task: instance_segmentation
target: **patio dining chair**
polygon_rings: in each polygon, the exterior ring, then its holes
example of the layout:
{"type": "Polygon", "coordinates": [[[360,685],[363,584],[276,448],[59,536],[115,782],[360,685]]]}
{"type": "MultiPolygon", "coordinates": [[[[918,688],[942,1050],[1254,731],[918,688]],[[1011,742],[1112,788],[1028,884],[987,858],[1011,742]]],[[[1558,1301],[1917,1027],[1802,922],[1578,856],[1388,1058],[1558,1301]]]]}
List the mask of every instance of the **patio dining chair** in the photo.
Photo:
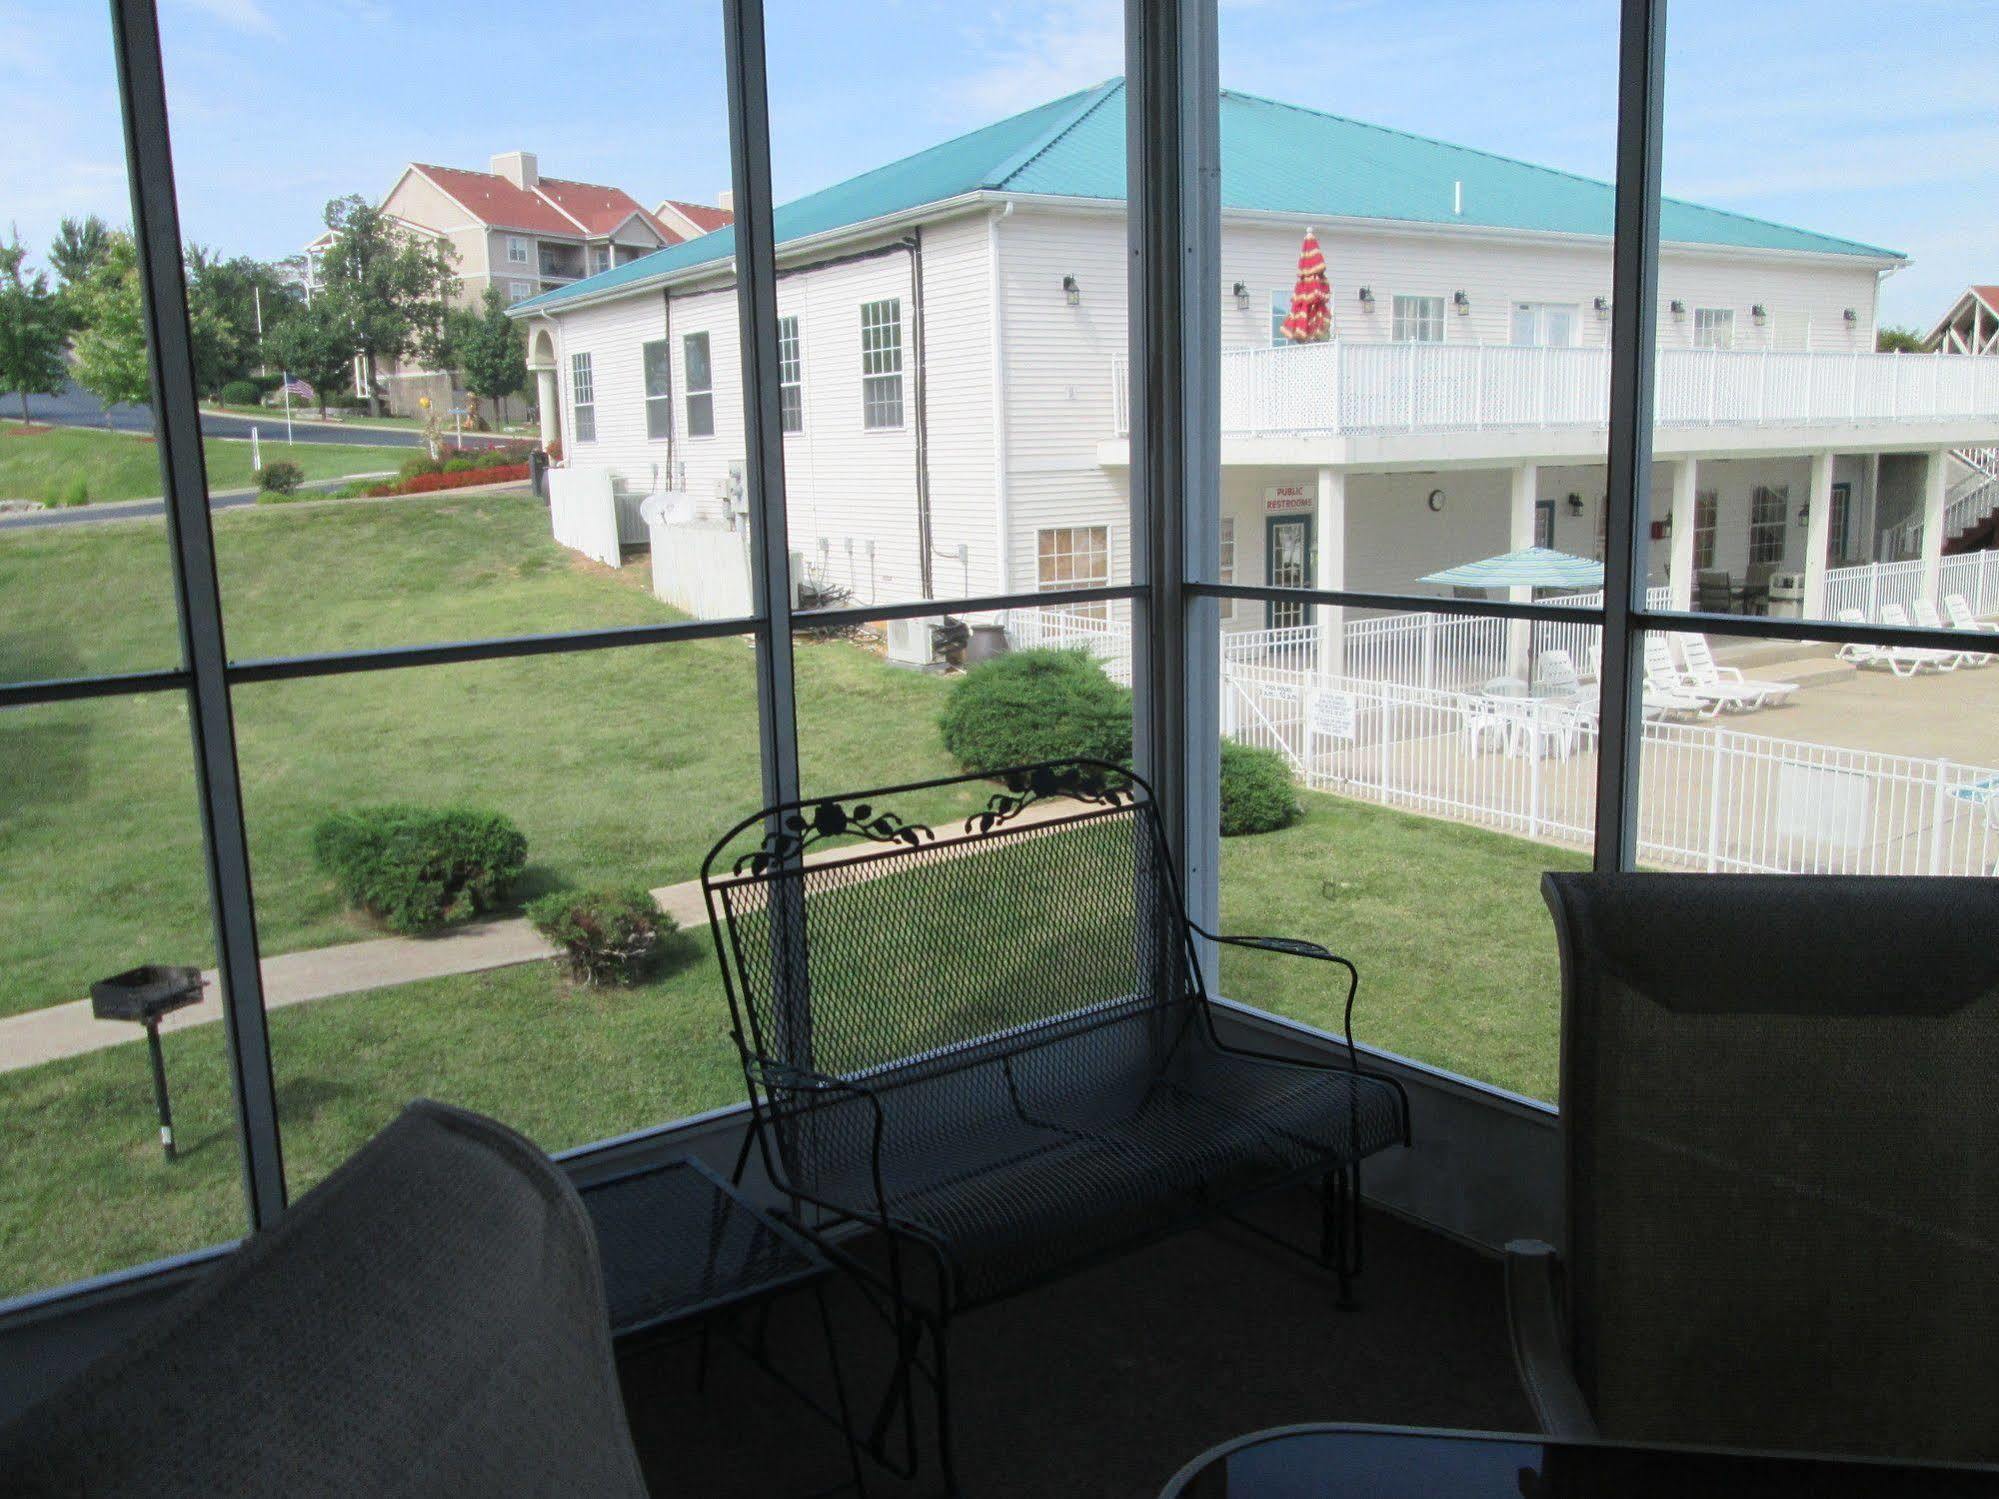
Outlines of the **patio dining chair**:
{"type": "Polygon", "coordinates": [[[1561,1112],[1566,1210],[1564,1245],[1510,1244],[1507,1294],[1522,1382],[1546,1431],[1611,1439],[1981,1461],[1999,1460],[1999,1296],[1999,1042],[1999,882],[1968,878],[1554,873],[1542,880],[1559,939],[1563,977],[1561,1112]]]}
{"type": "Polygon", "coordinates": [[[1466,753],[1473,758],[1479,756],[1486,740],[1491,739],[1504,748],[1509,739],[1509,724],[1498,703],[1484,695],[1468,694],[1463,699],[1461,714],[1466,753]]]}
{"type": "Polygon", "coordinates": [[[1570,652],[1563,648],[1549,648],[1542,651],[1537,660],[1534,675],[1535,685],[1544,693],[1574,695],[1580,691],[1581,681],[1570,652]]]}
{"type": "MultiPolygon", "coordinates": [[[[1941,630],[1953,627],[1945,623],[1934,602],[1926,597],[1915,599],[1912,606],[1915,623],[1918,627],[1941,630]]],[[[1977,667],[1989,664],[1993,659],[1992,653],[1960,650],[1955,653],[1960,666],[1977,667]]]]}
{"type": "Polygon", "coordinates": [[[1697,573],[1696,606],[1700,612],[1722,614],[1734,612],[1735,598],[1732,576],[1727,570],[1707,569],[1697,573]]]}
{"type": "Polygon", "coordinates": [[[1683,679],[1696,694],[1706,691],[1740,693],[1739,703],[1752,709],[1781,703],[1798,690],[1798,684],[1765,679],[1747,679],[1739,668],[1717,664],[1704,634],[1697,632],[1678,632],[1674,637],[1684,669],[1683,679]]]}

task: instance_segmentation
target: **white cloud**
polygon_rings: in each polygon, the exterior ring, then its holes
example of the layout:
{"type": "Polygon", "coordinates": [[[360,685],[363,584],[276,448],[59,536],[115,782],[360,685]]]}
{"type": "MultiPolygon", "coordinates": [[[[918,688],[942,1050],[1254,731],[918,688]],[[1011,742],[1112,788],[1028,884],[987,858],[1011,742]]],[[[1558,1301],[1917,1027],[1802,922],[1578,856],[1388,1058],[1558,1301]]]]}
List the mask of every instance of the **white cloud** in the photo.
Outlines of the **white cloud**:
{"type": "Polygon", "coordinates": [[[181,6],[201,13],[226,25],[250,34],[274,36],[279,35],[279,27],[273,18],[264,10],[261,0],[179,0],[181,6]]]}

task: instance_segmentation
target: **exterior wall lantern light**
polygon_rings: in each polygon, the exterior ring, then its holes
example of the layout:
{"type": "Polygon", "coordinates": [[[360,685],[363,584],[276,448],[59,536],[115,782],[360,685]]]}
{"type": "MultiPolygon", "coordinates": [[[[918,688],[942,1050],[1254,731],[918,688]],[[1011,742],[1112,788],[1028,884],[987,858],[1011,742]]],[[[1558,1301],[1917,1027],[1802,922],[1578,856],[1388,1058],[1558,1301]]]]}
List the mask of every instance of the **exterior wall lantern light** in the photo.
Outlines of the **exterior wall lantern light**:
{"type": "Polygon", "coordinates": [[[1598,295],[1593,300],[1593,309],[1599,319],[1608,318],[1610,311],[1610,304],[1608,298],[1598,295]]]}
{"type": "Polygon", "coordinates": [[[1359,302],[1364,312],[1370,313],[1374,312],[1375,298],[1371,288],[1364,286],[1359,289],[1359,302]]]}
{"type": "Polygon", "coordinates": [[[1763,304],[1753,304],[1751,311],[1752,319],[1756,326],[1763,326],[1767,319],[1767,313],[1763,304]]]}
{"type": "Polygon", "coordinates": [[[1462,290],[1453,292],[1453,304],[1458,314],[1462,316],[1468,315],[1470,310],[1470,303],[1466,292],[1462,290]]]}
{"type": "Polygon", "coordinates": [[[1232,292],[1238,311],[1249,311],[1250,301],[1249,291],[1245,282],[1238,279],[1233,285],[1232,292]]]}
{"type": "Polygon", "coordinates": [[[1857,313],[1855,308],[1848,307],[1843,310],[1843,319],[1846,324],[1851,327],[1857,324],[1857,313]]]}
{"type": "Polygon", "coordinates": [[[1571,492],[1566,497],[1566,505],[1570,514],[1579,518],[1584,512],[1584,503],[1579,493],[1571,492]]]}
{"type": "Polygon", "coordinates": [[[1066,274],[1063,278],[1061,283],[1067,304],[1072,307],[1080,304],[1080,288],[1077,278],[1072,274],[1066,274]]]}
{"type": "Polygon", "coordinates": [[[1684,301],[1677,299],[1672,299],[1669,304],[1670,313],[1675,321],[1681,320],[1685,317],[1686,307],[1684,301]]]}

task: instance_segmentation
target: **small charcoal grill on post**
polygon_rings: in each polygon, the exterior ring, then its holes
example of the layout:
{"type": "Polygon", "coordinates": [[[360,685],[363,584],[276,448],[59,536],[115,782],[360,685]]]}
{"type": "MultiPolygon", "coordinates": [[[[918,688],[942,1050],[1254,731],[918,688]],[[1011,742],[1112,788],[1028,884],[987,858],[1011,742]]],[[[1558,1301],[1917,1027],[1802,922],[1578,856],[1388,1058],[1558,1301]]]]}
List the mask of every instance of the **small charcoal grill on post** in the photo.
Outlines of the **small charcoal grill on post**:
{"type": "Polygon", "coordinates": [[[162,1147],[168,1160],[175,1157],[171,1109],[159,1033],[161,1017],[198,1001],[205,983],[199,970],[193,967],[145,964],[91,985],[92,1012],[98,1019],[135,1021],[146,1028],[162,1147]]]}

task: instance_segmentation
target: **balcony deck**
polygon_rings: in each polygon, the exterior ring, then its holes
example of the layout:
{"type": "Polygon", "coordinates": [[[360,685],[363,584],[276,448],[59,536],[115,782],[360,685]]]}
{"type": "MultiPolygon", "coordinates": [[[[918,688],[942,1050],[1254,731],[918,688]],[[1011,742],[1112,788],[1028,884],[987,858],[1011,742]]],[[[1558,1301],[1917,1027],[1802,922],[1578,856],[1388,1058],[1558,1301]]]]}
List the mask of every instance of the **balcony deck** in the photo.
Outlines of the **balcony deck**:
{"type": "MultiPolygon", "coordinates": [[[[1457,344],[1329,342],[1288,347],[1235,349],[1222,354],[1220,404],[1225,461],[1393,462],[1404,456],[1432,461],[1602,455],[1609,400],[1609,349],[1457,344]],[[1411,435],[1424,439],[1419,453],[1402,453],[1411,435]]],[[[1999,360],[1864,352],[1663,348],[1658,355],[1655,390],[1656,449],[1662,453],[1797,449],[1864,443],[1886,449],[1988,443],[1999,433],[1999,360]]],[[[1122,357],[1112,361],[1113,439],[1101,457],[1114,463],[1128,427],[1128,364],[1122,357]]]]}
{"type": "MultiPolygon", "coordinates": [[[[1267,1426],[1322,1418],[1497,1429],[1532,1429],[1532,1419],[1513,1373],[1497,1262],[1401,1220],[1375,1212],[1367,1223],[1367,1268],[1358,1285],[1359,1309],[1341,1313],[1325,1272],[1231,1224],[1193,1232],[959,1320],[952,1335],[960,1469],[967,1495],[1149,1499],[1185,1461],[1226,1438],[1267,1426]]],[[[695,1348],[687,1343],[627,1360],[623,1375],[636,1443],[655,1491],[727,1499],[818,1493],[844,1477],[837,1438],[735,1349],[713,1354],[706,1389],[696,1392],[695,1348]]],[[[834,1312],[851,1390],[878,1389],[891,1355],[886,1333],[844,1285],[835,1289],[834,1312]]],[[[807,1302],[774,1313],[770,1326],[773,1353],[816,1375],[824,1362],[807,1302]]],[[[1302,1192],[1262,1204],[1257,1219],[1303,1242],[1314,1232],[1316,1200],[1302,1192]]],[[[897,1498],[938,1491],[934,1465],[906,1484],[869,1467],[870,1493],[897,1498]]]]}

